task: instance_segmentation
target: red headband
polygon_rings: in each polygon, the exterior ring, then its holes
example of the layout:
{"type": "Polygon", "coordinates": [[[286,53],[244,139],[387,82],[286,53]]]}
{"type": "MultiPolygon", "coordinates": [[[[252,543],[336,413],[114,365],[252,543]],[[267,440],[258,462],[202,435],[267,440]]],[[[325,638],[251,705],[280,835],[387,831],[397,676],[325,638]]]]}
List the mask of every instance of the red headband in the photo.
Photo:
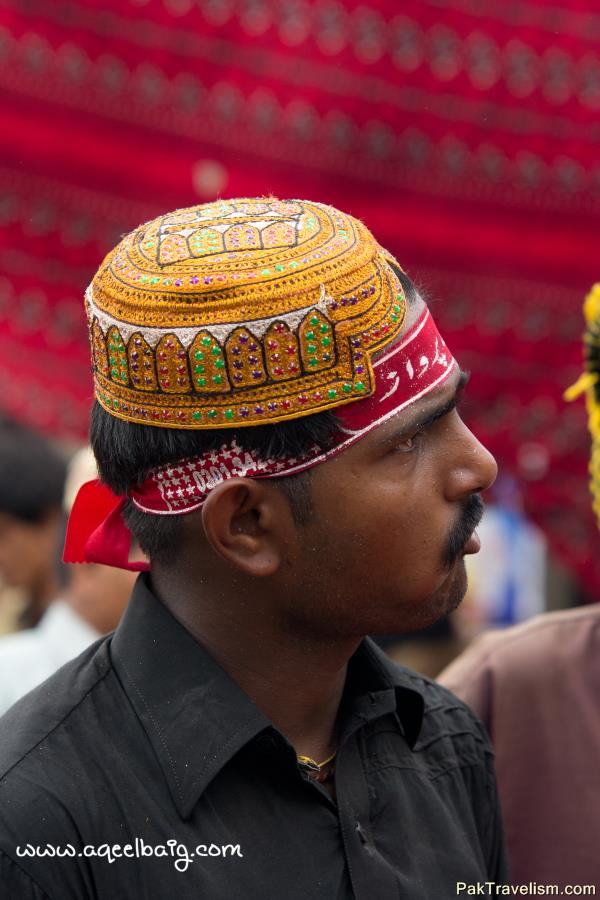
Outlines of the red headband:
{"type": "MultiPolygon", "coordinates": [[[[428,393],[447,379],[456,365],[427,308],[413,327],[389,352],[373,362],[376,387],[374,395],[334,410],[341,425],[332,447],[326,451],[315,445],[301,457],[261,459],[256,453],[242,449],[237,442],[236,435],[219,449],[178,463],[153,470],[143,484],[131,490],[128,497],[117,497],[97,481],[85,483],[77,495],[68,523],[64,555],[64,562],[95,562],[138,571],[150,568],[146,562],[129,562],[131,534],[124,524],[121,513],[128,498],[141,510],[155,515],[182,515],[200,507],[214,486],[235,477],[281,477],[303,471],[340,453],[387,420],[428,393]]],[[[354,348],[355,362],[361,365],[362,353],[358,339],[354,348]]]]}

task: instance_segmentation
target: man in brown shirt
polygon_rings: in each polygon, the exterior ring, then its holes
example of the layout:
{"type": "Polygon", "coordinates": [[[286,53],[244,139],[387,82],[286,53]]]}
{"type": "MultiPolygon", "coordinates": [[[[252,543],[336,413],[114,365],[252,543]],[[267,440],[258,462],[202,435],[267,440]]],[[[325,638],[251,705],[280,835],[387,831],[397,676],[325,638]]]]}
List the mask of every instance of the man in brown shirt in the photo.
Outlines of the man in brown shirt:
{"type": "Polygon", "coordinates": [[[600,753],[600,605],[546,614],[504,631],[484,633],[437,679],[467,703],[482,719],[492,739],[514,883],[597,884],[600,880],[598,837],[600,830],[600,777],[597,772],[600,753]]]}

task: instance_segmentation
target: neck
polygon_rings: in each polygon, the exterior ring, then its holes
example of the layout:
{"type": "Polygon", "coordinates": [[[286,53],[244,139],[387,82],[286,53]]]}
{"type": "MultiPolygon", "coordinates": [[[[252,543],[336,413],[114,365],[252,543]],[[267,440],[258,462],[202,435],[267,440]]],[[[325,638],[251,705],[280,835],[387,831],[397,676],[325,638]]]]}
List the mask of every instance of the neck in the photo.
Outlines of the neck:
{"type": "Polygon", "coordinates": [[[359,644],[359,639],[335,639],[330,635],[324,636],[301,634],[278,617],[274,608],[265,609],[259,596],[249,596],[248,592],[239,590],[229,597],[213,594],[203,586],[202,597],[184,599],[184,593],[174,585],[171,577],[167,582],[153,569],[152,582],[155,593],[181,623],[211,654],[294,747],[298,755],[306,755],[320,762],[336,750],[337,742],[337,717],[345,683],[348,660],[359,644]]]}

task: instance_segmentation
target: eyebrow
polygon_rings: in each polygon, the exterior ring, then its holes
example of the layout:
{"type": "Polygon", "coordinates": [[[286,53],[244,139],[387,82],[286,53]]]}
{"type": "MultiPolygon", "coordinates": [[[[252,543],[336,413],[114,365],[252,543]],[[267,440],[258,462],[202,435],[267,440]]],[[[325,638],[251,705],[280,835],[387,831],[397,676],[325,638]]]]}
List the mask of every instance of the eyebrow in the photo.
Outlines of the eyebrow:
{"type": "Polygon", "coordinates": [[[453,395],[450,399],[440,406],[435,407],[428,412],[417,414],[410,420],[403,424],[401,428],[390,434],[385,437],[383,443],[388,444],[404,436],[408,433],[415,430],[427,428],[456,408],[460,401],[470,378],[470,373],[461,370],[460,377],[453,395]]]}

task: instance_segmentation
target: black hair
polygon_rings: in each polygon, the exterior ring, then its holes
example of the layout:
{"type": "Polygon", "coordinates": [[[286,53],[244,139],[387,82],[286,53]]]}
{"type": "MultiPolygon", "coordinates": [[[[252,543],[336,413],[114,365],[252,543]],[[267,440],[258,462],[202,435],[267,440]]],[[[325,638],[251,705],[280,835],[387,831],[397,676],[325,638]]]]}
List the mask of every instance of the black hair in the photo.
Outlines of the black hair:
{"type": "MultiPolygon", "coordinates": [[[[142,484],[152,468],[170,464],[214,450],[231,441],[233,434],[242,448],[257,452],[260,457],[299,456],[316,443],[326,449],[338,427],[337,418],[333,412],[327,411],[287,422],[245,428],[241,430],[227,429],[201,430],[166,429],[124,421],[109,414],[95,400],[91,416],[90,441],[96,458],[101,479],[115,494],[126,494],[130,488],[142,484]]],[[[180,516],[156,516],[142,512],[129,500],[123,514],[125,521],[141,548],[150,558],[166,565],[175,561],[180,540],[180,516]]],[[[309,486],[310,470],[299,474],[273,479],[289,498],[294,516],[298,524],[308,521],[312,511],[309,486]]]]}
{"type": "Polygon", "coordinates": [[[42,522],[49,513],[61,509],[67,466],[66,457],[45,437],[12,420],[0,419],[0,511],[23,522],[35,524],[42,522]]]}
{"type": "MultiPolygon", "coordinates": [[[[235,434],[238,444],[244,449],[255,451],[263,458],[284,456],[298,457],[315,444],[326,450],[339,426],[337,416],[330,410],[289,421],[240,429],[193,430],[164,428],[124,421],[109,414],[95,401],[91,415],[90,442],[96,459],[101,480],[116,494],[122,495],[143,482],[152,469],[218,449],[225,443],[229,443],[235,434]]],[[[159,516],[143,513],[129,500],[123,512],[124,520],[143,551],[154,561],[167,565],[176,562],[180,546],[181,516],[159,516]]],[[[296,523],[302,525],[309,521],[312,514],[310,483],[310,469],[303,473],[271,479],[288,497],[296,523]]],[[[409,307],[416,301],[417,293],[413,284],[405,274],[396,269],[404,289],[409,307]]]]}

